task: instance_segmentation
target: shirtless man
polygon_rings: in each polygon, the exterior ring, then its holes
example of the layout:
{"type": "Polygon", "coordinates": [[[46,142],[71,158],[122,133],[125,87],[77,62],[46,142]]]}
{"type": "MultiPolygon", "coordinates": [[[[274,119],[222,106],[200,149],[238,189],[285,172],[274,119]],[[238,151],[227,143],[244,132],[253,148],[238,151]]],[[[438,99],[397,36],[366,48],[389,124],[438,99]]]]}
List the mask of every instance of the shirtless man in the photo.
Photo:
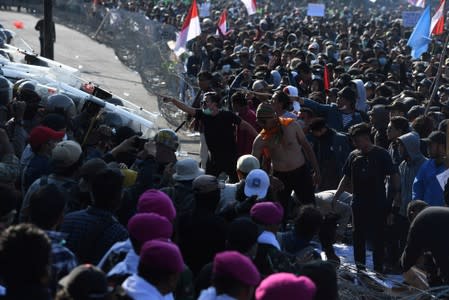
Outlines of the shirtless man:
{"type": "Polygon", "coordinates": [[[281,193],[280,198],[285,210],[289,210],[290,197],[292,190],[294,190],[301,204],[315,204],[314,191],[314,184],[319,183],[319,167],[315,155],[302,130],[299,124],[292,119],[279,118],[276,114],[271,104],[265,103],[261,103],[256,112],[256,120],[263,129],[256,138],[253,145],[252,155],[258,158],[270,159],[273,171],[273,175],[282,181],[284,185],[284,189],[281,193]],[[313,175],[306,163],[306,157],[313,167],[313,175]],[[304,149],[305,158],[301,149],[304,149]]]}

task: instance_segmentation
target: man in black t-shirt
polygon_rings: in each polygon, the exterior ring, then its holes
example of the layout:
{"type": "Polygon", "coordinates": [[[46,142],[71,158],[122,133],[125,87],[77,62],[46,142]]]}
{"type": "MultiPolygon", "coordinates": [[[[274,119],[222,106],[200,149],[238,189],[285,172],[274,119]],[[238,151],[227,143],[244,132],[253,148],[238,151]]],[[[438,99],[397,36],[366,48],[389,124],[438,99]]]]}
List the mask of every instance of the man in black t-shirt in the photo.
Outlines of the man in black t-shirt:
{"type": "Polygon", "coordinates": [[[238,181],[235,169],[237,158],[236,131],[238,126],[254,137],[257,135],[256,130],[247,122],[243,120],[232,112],[228,111],[222,110],[220,105],[221,101],[219,95],[213,92],[209,92],[204,95],[202,102],[202,109],[195,109],[175,99],[165,99],[171,102],[180,109],[199,120],[203,121],[205,138],[209,151],[209,158],[206,167],[206,174],[217,176],[223,171],[228,175],[231,182],[236,182],[238,181]]]}
{"type": "Polygon", "coordinates": [[[334,201],[339,198],[342,192],[350,185],[352,185],[353,191],[352,212],[353,210],[353,235],[354,257],[356,263],[360,268],[365,264],[366,256],[365,249],[367,240],[371,240],[373,244],[373,252],[374,270],[378,272],[383,272],[384,238],[384,232],[386,223],[392,219],[392,212],[397,212],[400,206],[399,179],[398,171],[392,162],[392,158],[386,150],[373,144],[370,138],[371,127],[365,123],[361,123],[351,127],[349,132],[356,149],[351,152],[343,168],[343,172],[344,176],[340,182],[338,189],[334,197],[334,201]],[[390,176],[391,181],[395,195],[393,203],[388,203],[386,195],[385,182],[387,176],[390,176]]]}

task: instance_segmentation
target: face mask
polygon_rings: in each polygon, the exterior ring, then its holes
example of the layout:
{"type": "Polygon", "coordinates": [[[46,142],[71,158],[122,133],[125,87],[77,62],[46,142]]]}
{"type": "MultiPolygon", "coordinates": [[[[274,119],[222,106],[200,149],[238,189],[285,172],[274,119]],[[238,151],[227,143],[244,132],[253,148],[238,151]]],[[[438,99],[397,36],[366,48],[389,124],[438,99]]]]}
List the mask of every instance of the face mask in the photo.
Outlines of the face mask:
{"type": "Polygon", "coordinates": [[[212,112],[210,108],[205,108],[207,109],[203,109],[203,112],[204,114],[209,116],[212,115],[212,112]]]}
{"type": "Polygon", "coordinates": [[[379,58],[379,64],[382,66],[386,65],[387,61],[387,58],[383,57],[379,58]]]}

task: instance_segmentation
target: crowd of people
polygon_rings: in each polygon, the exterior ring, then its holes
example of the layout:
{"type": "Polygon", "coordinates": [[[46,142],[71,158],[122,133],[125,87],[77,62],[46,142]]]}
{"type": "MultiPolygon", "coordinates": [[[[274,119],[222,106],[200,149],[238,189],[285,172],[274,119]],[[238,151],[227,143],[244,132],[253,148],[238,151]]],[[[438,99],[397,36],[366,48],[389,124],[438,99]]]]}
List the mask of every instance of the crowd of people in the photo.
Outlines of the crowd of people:
{"type": "MultiPolygon", "coordinates": [[[[163,100],[185,112],[190,129],[201,132],[200,161],[191,158],[177,159],[180,139],[173,129],[160,129],[150,141],[91,101],[78,108],[72,98],[62,94],[42,97],[32,81],[0,78],[0,299],[233,299],[243,300],[300,299],[338,299],[337,269],[341,261],[333,246],[336,242],[351,243],[357,270],[365,272],[367,249],[373,252],[373,270],[382,274],[405,273],[404,279],[413,285],[413,269],[425,273],[428,286],[446,285],[449,280],[448,239],[440,233],[449,220],[449,188],[436,177],[447,170],[446,140],[449,111],[449,58],[443,56],[445,35],[433,37],[428,53],[413,61],[406,41],[412,30],[401,26],[400,14],[407,4],[401,2],[401,9],[386,1],[364,7],[346,6],[338,1],[328,2],[328,15],[324,18],[310,18],[291,2],[257,2],[263,10],[248,19],[241,1],[212,3],[210,16],[201,19],[202,35],[189,43],[189,53],[184,55],[186,72],[198,80],[199,91],[191,105],[169,97],[163,100]],[[229,12],[229,32],[217,32],[216,23],[221,10],[226,7],[229,12]]],[[[174,4],[161,4],[157,7],[172,8],[174,4]]]]}

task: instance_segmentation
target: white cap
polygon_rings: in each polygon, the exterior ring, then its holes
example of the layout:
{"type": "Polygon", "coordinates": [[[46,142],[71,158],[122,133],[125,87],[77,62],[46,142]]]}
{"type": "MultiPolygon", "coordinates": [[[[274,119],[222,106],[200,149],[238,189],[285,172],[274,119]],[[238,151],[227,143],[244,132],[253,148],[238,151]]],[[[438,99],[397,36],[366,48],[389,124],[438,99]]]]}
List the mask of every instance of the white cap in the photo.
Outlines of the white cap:
{"type": "Polygon", "coordinates": [[[262,198],[266,197],[268,189],[270,185],[270,180],[267,174],[264,170],[260,169],[253,169],[248,175],[245,180],[244,192],[247,197],[256,196],[259,198],[262,198]]]}
{"type": "Polygon", "coordinates": [[[298,97],[298,90],[295,86],[289,85],[285,87],[284,86],[283,92],[290,96],[294,97],[298,97]]]}

